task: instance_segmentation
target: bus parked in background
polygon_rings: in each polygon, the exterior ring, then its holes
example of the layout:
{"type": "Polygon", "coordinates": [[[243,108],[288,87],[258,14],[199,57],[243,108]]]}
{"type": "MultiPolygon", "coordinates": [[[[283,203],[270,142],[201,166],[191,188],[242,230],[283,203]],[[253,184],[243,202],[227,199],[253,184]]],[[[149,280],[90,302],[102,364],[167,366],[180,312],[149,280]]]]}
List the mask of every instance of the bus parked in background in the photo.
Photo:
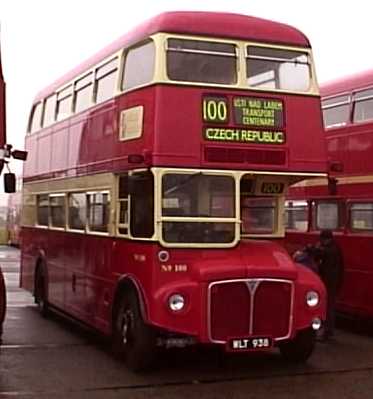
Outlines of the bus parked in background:
{"type": "Polygon", "coordinates": [[[20,241],[21,219],[22,197],[22,178],[16,176],[16,191],[8,195],[6,222],[7,238],[7,244],[11,246],[19,247],[20,241]]]}
{"type": "Polygon", "coordinates": [[[353,316],[373,317],[373,266],[372,262],[373,250],[373,70],[335,80],[321,87],[322,105],[330,173],[328,179],[301,182],[292,187],[287,205],[287,234],[289,249],[293,251],[309,242],[315,242],[321,229],[332,229],[343,252],[345,267],[345,275],[344,282],[338,302],[338,310],[353,316]]]}
{"type": "Polygon", "coordinates": [[[284,199],[289,185],[304,179],[326,176],[326,156],[324,147],[319,95],[310,44],[301,32],[286,25],[242,15],[215,13],[176,12],[162,14],[146,22],[64,76],[37,94],[32,107],[26,141],[29,158],[24,168],[21,258],[21,286],[33,292],[43,315],[54,307],[110,336],[115,352],[123,357],[130,368],[137,370],[147,367],[154,359],[157,347],[183,346],[196,343],[221,345],[232,352],[279,349],[286,358],[303,362],[309,357],[314,347],[315,334],[325,317],[325,294],[323,285],[315,274],[294,264],[284,248],[284,199]]]}

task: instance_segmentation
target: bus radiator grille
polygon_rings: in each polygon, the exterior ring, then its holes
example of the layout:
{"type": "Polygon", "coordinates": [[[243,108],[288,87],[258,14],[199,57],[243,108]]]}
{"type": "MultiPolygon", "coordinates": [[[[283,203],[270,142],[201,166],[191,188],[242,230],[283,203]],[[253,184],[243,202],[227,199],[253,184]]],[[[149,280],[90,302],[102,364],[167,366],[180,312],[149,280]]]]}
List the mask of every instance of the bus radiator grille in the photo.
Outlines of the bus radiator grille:
{"type": "Polygon", "coordinates": [[[230,338],[236,337],[255,336],[269,336],[275,338],[283,338],[287,336],[290,330],[292,287],[290,282],[282,281],[257,279],[249,279],[230,282],[219,283],[210,285],[210,337],[212,341],[225,342],[230,338]]]}

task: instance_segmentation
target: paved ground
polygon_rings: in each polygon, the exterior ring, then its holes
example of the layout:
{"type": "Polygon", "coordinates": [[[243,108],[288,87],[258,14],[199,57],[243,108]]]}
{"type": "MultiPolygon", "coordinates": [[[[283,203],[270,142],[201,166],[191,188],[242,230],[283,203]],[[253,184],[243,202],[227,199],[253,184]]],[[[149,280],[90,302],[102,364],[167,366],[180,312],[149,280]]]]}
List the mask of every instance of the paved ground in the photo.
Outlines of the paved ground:
{"type": "Polygon", "coordinates": [[[278,398],[348,398],[371,399],[373,395],[373,334],[352,331],[353,325],[338,331],[337,339],[333,343],[319,344],[315,353],[306,366],[286,365],[277,353],[264,356],[234,356],[222,358],[218,352],[209,350],[175,350],[162,355],[157,370],[145,375],[135,375],[126,370],[123,364],[112,357],[104,340],[57,316],[47,320],[39,315],[34,305],[31,295],[18,288],[18,251],[10,248],[0,247],[0,263],[5,273],[8,295],[8,311],[4,328],[3,346],[0,351],[0,398],[69,398],[73,399],[88,398],[92,399],[143,398],[209,398],[268,398],[274,395],[278,398]]]}

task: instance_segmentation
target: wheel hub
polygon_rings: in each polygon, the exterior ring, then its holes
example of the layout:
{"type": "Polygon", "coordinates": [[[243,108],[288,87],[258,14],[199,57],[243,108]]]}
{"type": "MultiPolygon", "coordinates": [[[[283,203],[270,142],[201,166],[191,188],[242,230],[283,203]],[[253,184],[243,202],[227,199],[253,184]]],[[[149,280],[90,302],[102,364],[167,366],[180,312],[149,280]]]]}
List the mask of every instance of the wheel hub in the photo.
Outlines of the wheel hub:
{"type": "Polygon", "coordinates": [[[133,314],[131,310],[126,310],[123,315],[122,322],[121,330],[122,338],[122,342],[125,346],[131,338],[131,331],[133,327],[133,314]]]}

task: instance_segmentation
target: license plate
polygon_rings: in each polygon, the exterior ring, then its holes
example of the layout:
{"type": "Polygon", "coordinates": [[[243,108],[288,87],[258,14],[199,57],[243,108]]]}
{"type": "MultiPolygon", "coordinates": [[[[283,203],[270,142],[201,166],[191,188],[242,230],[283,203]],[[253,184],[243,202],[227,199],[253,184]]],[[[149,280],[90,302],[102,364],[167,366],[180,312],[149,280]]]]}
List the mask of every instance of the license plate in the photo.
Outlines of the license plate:
{"type": "Polygon", "coordinates": [[[253,337],[249,338],[233,338],[228,341],[228,351],[243,351],[254,350],[267,349],[272,347],[272,339],[268,337],[253,337]]]}

